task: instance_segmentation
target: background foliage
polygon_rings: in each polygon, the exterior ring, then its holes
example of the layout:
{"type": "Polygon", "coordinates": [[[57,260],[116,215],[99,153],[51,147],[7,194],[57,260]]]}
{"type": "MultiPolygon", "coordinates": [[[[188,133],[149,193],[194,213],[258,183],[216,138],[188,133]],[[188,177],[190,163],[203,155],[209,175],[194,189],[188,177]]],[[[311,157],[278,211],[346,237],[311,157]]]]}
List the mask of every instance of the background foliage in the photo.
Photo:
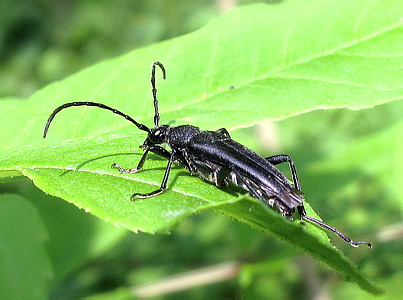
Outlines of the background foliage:
{"type": "MultiPolygon", "coordinates": [[[[321,294],[336,298],[351,295],[369,298],[367,294],[306,257],[297,257],[302,254],[290,246],[224,216],[208,212],[185,219],[170,236],[134,234],[105,223],[57,198],[45,195],[26,180],[2,183],[2,211],[23,226],[25,220],[37,238],[32,241],[18,233],[2,236],[1,243],[11,245],[11,236],[16,237],[15,249],[26,249],[38,252],[36,263],[30,271],[38,275],[33,282],[20,289],[21,295],[35,293],[39,299],[49,292],[52,298],[66,299],[92,295],[122,287],[123,292],[114,292],[106,297],[124,295],[128,290],[123,288],[141,285],[181,272],[229,261],[250,261],[241,268],[240,277],[206,288],[200,287],[181,293],[188,297],[240,297],[295,298],[303,290],[306,298],[321,294]]],[[[290,154],[296,162],[303,188],[308,200],[328,223],[339,227],[349,234],[373,241],[376,247],[370,254],[364,249],[355,250],[335,239],[334,243],[354,262],[371,277],[386,286],[389,297],[399,294],[400,284],[401,246],[396,235],[400,230],[402,193],[397,170],[402,164],[402,146],[397,137],[402,134],[401,101],[395,101],[369,109],[353,111],[345,109],[314,111],[274,123],[269,122],[252,128],[234,130],[230,133],[238,140],[263,154],[282,152],[290,154]]],[[[122,54],[134,48],[187,33],[200,27],[209,20],[220,14],[217,4],[208,2],[190,3],[185,1],[167,2],[161,1],[105,3],[72,2],[46,3],[30,1],[4,2],[4,6],[0,36],[2,43],[0,78],[2,96],[10,98],[20,98],[28,96],[41,87],[102,59],[122,54]]],[[[400,77],[395,69],[385,73],[390,76],[379,81],[366,69],[365,76],[356,80],[368,80],[368,86],[378,86],[369,96],[376,98],[380,86],[391,85],[400,77]]],[[[147,72],[139,72],[139,87],[145,91],[141,99],[148,99],[148,66],[151,61],[135,63],[147,66],[147,72]]],[[[24,130],[25,138],[16,140],[2,139],[1,144],[12,153],[15,145],[23,145],[31,132],[24,130]]],[[[160,110],[166,120],[178,119],[177,112],[166,106],[160,110]]],[[[150,115],[148,106],[133,112],[136,117],[145,115],[141,121],[149,123],[150,115]]],[[[60,139],[73,137],[60,127],[54,129],[53,134],[60,139]]],[[[92,118],[83,123],[80,135],[97,134],[87,130],[92,118]]],[[[12,221],[4,221],[0,232],[11,232],[12,221]]],[[[167,73],[185,71],[185,66],[172,66],[167,73]]],[[[309,76],[309,68],[300,68],[295,72],[309,76]]],[[[382,52],[391,56],[394,50],[390,45],[382,52]]],[[[206,117],[190,121],[202,125],[206,117]]],[[[170,90],[161,88],[161,94],[173,95],[170,90]]],[[[321,77],[330,76],[324,65],[321,77]]],[[[238,118],[228,126],[236,129],[238,118]]],[[[18,278],[21,273],[14,269],[13,278],[18,278]]],[[[255,111],[243,118],[252,120],[255,111]]],[[[15,128],[2,128],[11,134],[15,128]]],[[[187,99],[185,89],[180,99],[187,99]]],[[[230,83],[233,78],[222,78],[230,83]]],[[[217,124],[206,124],[214,129],[217,124]]],[[[129,104],[124,111],[131,111],[129,104]]],[[[187,85],[189,91],[195,89],[187,85]]]]}

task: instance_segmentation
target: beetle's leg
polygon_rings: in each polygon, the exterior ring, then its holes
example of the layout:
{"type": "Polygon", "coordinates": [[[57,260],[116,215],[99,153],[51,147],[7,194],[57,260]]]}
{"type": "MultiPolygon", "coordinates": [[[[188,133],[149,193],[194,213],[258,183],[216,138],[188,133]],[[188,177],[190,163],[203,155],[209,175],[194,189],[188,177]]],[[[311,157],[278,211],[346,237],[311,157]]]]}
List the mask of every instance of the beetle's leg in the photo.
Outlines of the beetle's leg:
{"type": "Polygon", "coordinates": [[[187,151],[185,150],[178,150],[176,154],[176,158],[187,170],[193,174],[197,171],[197,168],[192,160],[189,156],[187,151]]]}
{"type": "Polygon", "coordinates": [[[152,152],[158,155],[159,156],[163,157],[167,159],[169,159],[171,155],[171,153],[164,148],[160,146],[154,145],[153,146],[149,146],[151,152],[152,152]]]}
{"type": "Polygon", "coordinates": [[[274,165],[285,162],[288,162],[290,166],[291,171],[294,184],[295,188],[299,191],[301,191],[301,189],[295,166],[294,163],[291,158],[287,155],[274,155],[276,156],[272,156],[265,158],[267,160],[272,164],[274,165]]]}
{"type": "Polygon", "coordinates": [[[163,180],[161,184],[160,188],[152,192],[144,194],[138,193],[134,193],[131,197],[132,202],[133,200],[134,202],[135,198],[144,199],[153,197],[163,193],[166,188],[172,164],[173,160],[174,162],[175,153],[173,150],[172,152],[169,159],[168,164],[166,168],[163,180]]]}
{"type": "Polygon", "coordinates": [[[144,153],[138,164],[136,168],[132,168],[128,169],[122,167],[118,164],[114,163],[111,165],[111,168],[117,168],[120,173],[135,173],[142,169],[148,153],[151,147],[149,147],[149,146],[145,148],[144,153]]]}
{"type": "Polygon", "coordinates": [[[223,186],[225,185],[224,180],[231,172],[231,167],[222,167],[218,172],[216,180],[216,185],[219,186],[223,186]]]}
{"type": "Polygon", "coordinates": [[[229,138],[231,138],[229,133],[226,128],[221,128],[216,131],[216,132],[224,135],[229,138]]]}
{"type": "Polygon", "coordinates": [[[168,159],[171,155],[171,153],[165,149],[159,146],[155,145],[151,145],[145,147],[144,153],[137,167],[135,168],[126,169],[115,163],[110,166],[113,168],[117,168],[120,173],[135,173],[142,169],[148,153],[150,151],[160,156],[168,159]]]}

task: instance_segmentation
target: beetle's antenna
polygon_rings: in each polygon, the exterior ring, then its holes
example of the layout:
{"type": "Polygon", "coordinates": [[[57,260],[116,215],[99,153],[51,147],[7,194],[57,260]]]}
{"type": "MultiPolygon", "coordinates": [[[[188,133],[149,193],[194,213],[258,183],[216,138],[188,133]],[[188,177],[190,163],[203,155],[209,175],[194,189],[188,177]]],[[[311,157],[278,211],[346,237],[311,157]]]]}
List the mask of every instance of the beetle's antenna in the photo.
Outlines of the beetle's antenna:
{"type": "Polygon", "coordinates": [[[44,129],[43,138],[46,138],[47,133],[51,123],[57,113],[66,108],[74,106],[93,106],[108,110],[123,117],[134,124],[141,130],[145,131],[149,133],[150,129],[146,126],[142,124],[139,123],[129,116],[115,109],[100,103],[90,102],[74,102],[70,103],[67,103],[62,105],[55,109],[48,119],[44,129]]]}
{"type": "Polygon", "coordinates": [[[339,232],[336,228],[326,224],[319,220],[311,217],[307,215],[306,215],[302,218],[308,221],[312,222],[332,232],[333,232],[347,242],[354,247],[358,247],[359,244],[365,244],[371,249],[373,248],[371,244],[372,243],[364,242],[356,242],[352,241],[349,237],[345,236],[343,233],[339,232]]]}
{"type": "Polygon", "coordinates": [[[155,69],[157,64],[160,68],[161,68],[163,76],[164,81],[166,77],[166,73],[165,68],[162,63],[158,62],[160,61],[155,61],[152,63],[151,76],[152,94],[153,94],[154,106],[155,113],[154,118],[154,125],[157,126],[158,126],[160,118],[158,108],[157,91],[155,81],[155,69]]]}
{"type": "Polygon", "coordinates": [[[335,228],[319,220],[314,218],[307,215],[305,209],[301,206],[297,206],[299,215],[300,213],[301,218],[305,220],[316,224],[323,228],[324,228],[334,233],[350,244],[351,246],[356,247],[361,244],[365,244],[371,249],[373,248],[371,243],[365,242],[355,242],[353,241],[335,228]]]}

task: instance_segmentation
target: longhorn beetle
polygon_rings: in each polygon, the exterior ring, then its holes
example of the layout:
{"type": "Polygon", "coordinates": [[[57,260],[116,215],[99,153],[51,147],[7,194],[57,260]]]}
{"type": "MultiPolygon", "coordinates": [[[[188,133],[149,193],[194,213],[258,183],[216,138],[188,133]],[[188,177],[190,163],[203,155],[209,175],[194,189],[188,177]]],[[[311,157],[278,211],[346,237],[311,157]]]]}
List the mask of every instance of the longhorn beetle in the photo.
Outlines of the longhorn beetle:
{"type": "Polygon", "coordinates": [[[233,140],[227,130],[223,128],[213,131],[202,131],[198,127],[187,125],[172,127],[168,125],[159,125],[160,116],[158,108],[157,91],[155,83],[155,72],[156,66],[160,67],[164,80],[167,74],[162,63],[154,61],[151,68],[151,82],[154,107],[154,127],[150,128],[118,110],[103,104],[92,102],[74,102],[64,104],[55,109],[48,119],[42,136],[46,137],[49,127],[56,114],[66,108],[74,106],[93,106],[110,111],[125,118],[142,130],[149,134],[141,147],[144,153],[136,168],[126,169],[116,164],[111,165],[122,173],[135,173],[142,169],[147,156],[150,151],[169,160],[159,189],[145,194],[135,193],[131,196],[131,200],[138,198],[144,199],[156,196],[164,192],[167,188],[167,183],[173,161],[175,161],[183,165],[190,173],[219,186],[226,186],[230,184],[240,187],[269,207],[276,209],[285,217],[290,218],[297,208],[300,218],[333,232],[351,245],[357,248],[359,244],[366,244],[369,248],[373,248],[369,242],[355,242],[336,229],[315,218],[308,216],[303,205],[304,196],[301,189],[294,163],[288,155],[277,155],[264,158],[253,151],[233,140]],[[285,162],[289,163],[292,175],[293,184],[274,166],[285,162]],[[170,147],[171,152],[160,146],[162,144],[166,144],[170,147]]]}

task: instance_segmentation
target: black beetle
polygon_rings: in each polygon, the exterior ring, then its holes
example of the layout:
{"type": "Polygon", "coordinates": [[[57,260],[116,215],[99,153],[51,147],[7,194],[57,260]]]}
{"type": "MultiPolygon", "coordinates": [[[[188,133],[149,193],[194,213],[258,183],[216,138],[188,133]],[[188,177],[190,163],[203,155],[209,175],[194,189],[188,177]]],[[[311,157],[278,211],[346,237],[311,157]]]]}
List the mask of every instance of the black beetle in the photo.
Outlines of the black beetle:
{"type": "Polygon", "coordinates": [[[146,131],[148,135],[142,146],[144,153],[136,168],[128,169],[123,168],[117,164],[111,165],[122,173],[135,173],[142,169],[149,151],[168,159],[168,164],[160,188],[147,194],[134,193],[131,197],[132,201],[136,198],[149,198],[159,195],[167,189],[167,183],[172,164],[175,161],[183,165],[187,170],[203,179],[214,183],[218,186],[225,186],[231,184],[238,186],[250,193],[254,197],[262,201],[265,205],[277,209],[284,217],[292,217],[296,208],[301,219],[314,223],[333,232],[356,248],[360,244],[365,244],[372,248],[371,244],[367,242],[354,242],[335,228],[307,215],[303,203],[304,196],[302,192],[294,164],[289,155],[277,155],[264,158],[253,151],[233,140],[227,130],[223,128],[213,131],[202,131],[198,127],[187,125],[172,127],[168,125],[159,125],[160,118],[158,109],[157,90],[155,84],[155,72],[156,66],[160,66],[165,80],[165,68],[160,62],[156,61],[152,64],[151,78],[152,92],[154,104],[154,127],[150,129],[145,125],[139,123],[129,116],[115,109],[100,103],[90,102],[74,102],[64,104],[55,109],[48,119],[43,134],[44,139],[55,115],[63,109],[74,106],[93,106],[108,110],[123,117],[133,123],[141,130],[146,131]],[[284,162],[289,163],[293,180],[293,184],[274,166],[284,162]],[[160,146],[162,144],[166,144],[170,147],[171,152],[160,146]]]}

